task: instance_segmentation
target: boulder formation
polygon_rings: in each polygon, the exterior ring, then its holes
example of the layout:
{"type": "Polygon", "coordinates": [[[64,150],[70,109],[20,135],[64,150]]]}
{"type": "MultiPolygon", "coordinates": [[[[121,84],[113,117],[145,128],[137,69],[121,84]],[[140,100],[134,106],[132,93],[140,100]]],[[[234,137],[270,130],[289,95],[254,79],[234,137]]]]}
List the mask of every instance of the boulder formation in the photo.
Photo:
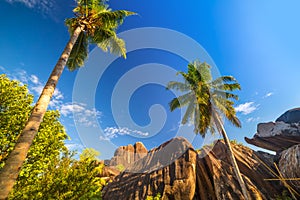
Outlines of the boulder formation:
{"type": "Polygon", "coordinates": [[[116,166],[120,165],[126,168],[133,164],[133,163],[147,155],[148,150],[146,148],[143,143],[139,142],[138,142],[133,145],[123,146],[120,147],[115,151],[114,156],[108,163],[109,166],[116,166]]]}
{"type": "Polygon", "coordinates": [[[299,195],[298,197],[300,198],[300,181],[298,180],[300,177],[300,108],[296,108],[287,111],[283,114],[274,122],[264,123],[258,124],[257,128],[257,132],[252,139],[246,138],[245,139],[248,143],[266,149],[271,150],[276,152],[276,164],[279,165],[279,171],[283,178],[288,179],[287,184],[289,184],[295,192],[299,195]]]}
{"type": "MultiPolygon", "coordinates": [[[[142,143],[138,143],[119,148],[112,159],[106,162],[113,166],[121,164],[126,167],[125,171],[115,177],[103,190],[103,199],[114,200],[125,199],[145,199],[149,196],[156,196],[159,192],[164,200],[203,200],[244,199],[230,161],[228,157],[228,149],[222,140],[218,140],[209,148],[203,148],[200,152],[194,150],[189,142],[182,138],[175,138],[153,149],[148,152],[142,143]]],[[[298,181],[300,174],[300,125],[298,112],[300,109],[294,109],[287,112],[278,118],[276,122],[264,123],[259,124],[255,136],[251,139],[246,138],[246,141],[257,146],[270,150],[275,151],[276,155],[260,151],[255,151],[245,146],[232,143],[233,152],[236,159],[247,188],[252,199],[275,199],[283,194],[287,190],[287,186],[278,180],[278,175],[289,180],[287,182],[294,192],[294,199],[300,198],[300,181],[298,181]],[[279,172],[275,167],[278,166],[279,172]]],[[[287,194],[292,197],[290,193],[287,194]]]]}
{"type": "Polygon", "coordinates": [[[115,178],[115,181],[111,182],[104,188],[103,195],[103,199],[107,199],[111,200],[118,199],[130,200],[137,199],[135,200],[145,199],[149,196],[155,196],[159,193],[162,195],[163,199],[193,199],[196,188],[196,162],[197,156],[196,152],[192,149],[191,144],[182,138],[176,138],[168,142],[167,142],[152,150],[144,157],[136,162],[128,168],[121,174],[115,178]]]}
{"type": "Polygon", "coordinates": [[[295,145],[300,144],[300,108],[296,108],[288,111],[283,114],[278,118],[277,118],[275,122],[262,123],[258,124],[257,128],[257,132],[252,139],[246,138],[245,139],[247,143],[269,150],[279,153],[295,145]]]}
{"type": "MultiPolygon", "coordinates": [[[[154,196],[160,193],[163,199],[207,200],[208,199],[243,199],[241,191],[227,155],[227,148],[223,141],[217,141],[211,150],[202,149],[200,154],[198,155],[189,142],[182,138],[175,138],[150,151],[147,155],[132,165],[105,187],[103,193],[103,199],[145,199],[149,196],[154,196]]],[[[272,166],[272,163],[261,154],[241,145],[233,144],[234,153],[252,199],[271,199],[282,193],[282,186],[277,182],[268,182],[263,179],[275,178],[267,166],[272,166]]],[[[270,159],[273,155],[268,155],[270,159]]]]}

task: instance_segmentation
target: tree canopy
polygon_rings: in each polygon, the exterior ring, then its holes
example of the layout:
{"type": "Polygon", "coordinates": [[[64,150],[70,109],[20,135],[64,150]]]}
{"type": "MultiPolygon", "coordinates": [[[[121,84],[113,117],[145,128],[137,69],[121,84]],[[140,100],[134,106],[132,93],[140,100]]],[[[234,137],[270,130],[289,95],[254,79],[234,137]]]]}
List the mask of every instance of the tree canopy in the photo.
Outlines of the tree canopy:
{"type": "MultiPolygon", "coordinates": [[[[82,152],[79,161],[72,157],[75,153],[68,151],[63,141],[68,138],[63,126],[59,121],[59,111],[47,111],[43,121],[30,149],[13,190],[9,197],[9,199],[80,199],[101,199],[101,191],[102,187],[105,183],[99,176],[103,166],[96,161],[96,157],[100,154],[92,149],[87,149],[82,152]]],[[[29,92],[27,86],[17,81],[11,80],[4,75],[0,75],[0,142],[1,146],[0,159],[0,169],[5,165],[5,161],[7,156],[12,150],[18,137],[21,132],[32,109],[33,97],[29,92]]]]}

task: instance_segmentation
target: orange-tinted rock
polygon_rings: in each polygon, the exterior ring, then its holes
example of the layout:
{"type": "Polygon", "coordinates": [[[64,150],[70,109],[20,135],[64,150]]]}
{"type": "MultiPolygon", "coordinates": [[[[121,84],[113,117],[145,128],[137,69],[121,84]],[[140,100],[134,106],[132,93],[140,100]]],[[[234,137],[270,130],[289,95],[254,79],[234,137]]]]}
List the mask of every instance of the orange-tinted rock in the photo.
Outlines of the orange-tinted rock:
{"type": "Polygon", "coordinates": [[[131,164],[144,157],[147,153],[148,152],[144,145],[140,142],[137,142],[134,146],[130,144],[127,146],[122,146],[117,149],[114,154],[114,157],[110,160],[109,165],[110,166],[116,166],[121,165],[125,167],[126,168],[131,165],[131,164]]]}
{"type": "Polygon", "coordinates": [[[193,199],[196,187],[196,158],[197,156],[195,151],[191,149],[191,145],[184,139],[180,138],[176,138],[161,145],[161,146],[150,151],[147,156],[139,160],[129,167],[125,172],[118,176],[114,182],[110,183],[104,188],[103,195],[103,199],[107,199],[111,200],[115,199],[130,200],[135,200],[145,199],[149,196],[155,196],[159,193],[162,195],[163,199],[182,199],[186,200],[193,199]]]}
{"type": "MultiPolygon", "coordinates": [[[[226,145],[222,141],[218,141],[210,152],[207,152],[207,155],[197,160],[197,187],[195,199],[205,200],[210,199],[233,199],[231,200],[240,199],[244,199],[240,187],[236,178],[230,161],[228,157],[228,150],[226,145]]],[[[265,181],[264,179],[272,178],[274,177],[264,164],[272,166],[271,162],[263,156],[256,152],[244,146],[232,144],[235,157],[249,192],[251,199],[270,199],[275,198],[275,196],[281,194],[282,188],[278,183],[265,181]]]]}

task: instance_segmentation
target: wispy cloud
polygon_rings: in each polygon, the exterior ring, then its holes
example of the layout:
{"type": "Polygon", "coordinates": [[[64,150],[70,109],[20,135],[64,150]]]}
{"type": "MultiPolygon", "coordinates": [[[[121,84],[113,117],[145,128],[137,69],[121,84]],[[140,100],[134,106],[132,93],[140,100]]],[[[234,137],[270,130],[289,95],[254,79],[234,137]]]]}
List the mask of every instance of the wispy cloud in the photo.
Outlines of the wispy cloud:
{"type": "Polygon", "coordinates": [[[81,144],[77,143],[66,143],[65,145],[68,149],[70,151],[77,151],[81,152],[85,147],[81,144]]]}
{"type": "Polygon", "coordinates": [[[144,132],[137,130],[132,130],[126,127],[119,128],[115,127],[107,127],[104,131],[104,136],[100,136],[99,140],[109,140],[115,138],[119,136],[128,135],[135,135],[144,136],[148,136],[149,134],[148,132],[144,132]]]}
{"type": "Polygon", "coordinates": [[[102,113],[94,108],[91,109],[87,108],[87,105],[82,103],[67,103],[62,105],[61,104],[60,112],[63,116],[67,117],[72,117],[74,113],[74,115],[80,116],[81,117],[75,120],[77,120],[76,122],[88,127],[92,126],[94,127],[97,125],[94,119],[96,118],[100,118],[102,114],[102,113]]]}
{"type": "Polygon", "coordinates": [[[33,9],[38,9],[36,10],[40,11],[45,14],[49,14],[54,7],[55,5],[55,1],[53,0],[6,0],[7,2],[12,4],[13,3],[21,3],[25,5],[27,7],[33,9]]]}
{"type": "Polygon", "coordinates": [[[39,78],[35,75],[31,75],[30,78],[31,82],[35,83],[33,84],[38,84],[39,82],[39,78]]]}
{"type": "Polygon", "coordinates": [[[239,106],[235,107],[236,112],[239,112],[245,115],[247,115],[253,112],[257,109],[259,105],[255,105],[255,103],[253,102],[246,102],[246,103],[238,105],[239,106]]]}
{"type": "Polygon", "coordinates": [[[272,92],[270,92],[266,94],[263,98],[267,98],[273,96],[275,94],[272,92]]]}
{"type": "Polygon", "coordinates": [[[249,123],[252,122],[258,122],[260,119],[260,117],[251,117],[247,119],[247,123],[248,121],[249,123]]]}

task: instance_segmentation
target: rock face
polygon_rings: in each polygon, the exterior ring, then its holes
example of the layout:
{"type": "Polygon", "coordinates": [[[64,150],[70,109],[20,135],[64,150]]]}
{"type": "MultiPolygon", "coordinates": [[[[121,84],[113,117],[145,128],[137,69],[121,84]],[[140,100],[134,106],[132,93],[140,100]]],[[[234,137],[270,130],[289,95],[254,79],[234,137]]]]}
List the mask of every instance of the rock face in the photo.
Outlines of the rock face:
{"type": "Polygon", "coordinates": [[[252,139],[246,138],[245,139],[247,143],[266,149],[277,152],[280,152],[286,149],[295,145],[300,144],[300,123],[293,123],[289,124],[282,121],[277,121],[279,122],[260,123],[257,127],[257,132],[252,139]]]}
{"type": "MultiPolygon", "coordinates": [[[[195,195],[195,199],[205,200],[208,199],[216,199],[220,200],[225,199],[233,200],[238,199],[244,199],[242,195],[240,187],[236,178],[230,161],[228,157],[228,151],[226,146],[223,141],[218,141],[210,152],[202,158],[198,158],[197,165],[197,187],[195,195]]],[[[272,166],[272,164],[269,160],[272,155],[267,155],[268,159],[265,159],[266,155],[262,155],[244,146],[232,144],[233,149],[236,160],[249,192],[251,199],[270,199],[274,198],[281,193],[281,186],[277,183],[265,181],[264,179],[268,179],[274,177],[270,171],[265,165],[272,166]]]]}
{"type": "MultiPolygon", "coordinates": [[[[227,155],[227,148],[222,141],[217,142],[211,151],[202,150],[202,156],[198,156],[191,146],[185,139],[177,138],[163,144],[159,147],[149,151],[148,155],[137,161],[124,172],[115,178],[113,182],[108,184],[104,189],[102,198],[111,200],[118,199],[146,199],[147,196],[154,196],[159,193],[162,195],[162,199],[179,200],[183,199],[185,200],[232,199],[243,199],[241,191],[227,155]]],[[[276,182],[270,182],[263,180],[269,178],[275,178],[265,165],[272,166],[272,155],[262,155],[246,147],[238,145],[233,145],[234,153],[241,171],[251,195],[251,199],[271,199],[282,193],[282,187],[276,182]]]]}
{"type": "Polygon", "coordinates": [[[193,199],[196,187],[196,152],[192,149],[190,144],[183,138],[176,138],[152,150],[144,157],[136,162],[120,175],[116,177],[116,180],[105,187],[103,191],[103,199],[115,200],[114,199],[130,200],[137,199],[135,200],[145,199],[149,196],[155,196],[159,193],[162,195],[163,199],[182,199],[186,200],[193,199]]]}
{"type": "Polygon", "coordinates": [[[283,122],[291,124],[292,123],[300,123],[300,108],[295,108],[287,111],[276,120],[276,122],[282,121],[283,122]]]}
{"type": "Polygon", "coordinates": [[[133,163],[147,155],[148,150],[145,147],[142,142],[138,142],[133,145],[123,146],[122,146],[117,149],[114,154],[114,157],[110,160],[108,165],[111,166],[116,166],[121,165],[125,167],[125,168],[129,167],[133,163]]]}
{"type": "MultiPolygon", "coordinates": [[[[296,145],[282,152],[280,158],[279,163],[279,167],[280,171],[285,178],[300,178],[300,145],[296,145]]],[[[295,189],[299,191],[300,193],[300,181],[289,181],[289,183],[295,187],[295,189]]]]}
{"type": "MultiPolygon", "coordinates": [[[[279,170],[283,177],[287,179],[300,179],[300,108],[296,108],[290,110],[286,112],[277,119],[275,123],[272,122],[268,123],[258,124],[257,132],[252,139],[244,138],[248,143],[270,150],[275,151],[277,155],[277,159],[279,167],[279,170]]],[[[286,182],[299,194],[298,196],[300,199],[300,181],[295,180],[291,180],[286,182]]],[[[280,173],[276,171],[277,174],[280,173]]]]}

